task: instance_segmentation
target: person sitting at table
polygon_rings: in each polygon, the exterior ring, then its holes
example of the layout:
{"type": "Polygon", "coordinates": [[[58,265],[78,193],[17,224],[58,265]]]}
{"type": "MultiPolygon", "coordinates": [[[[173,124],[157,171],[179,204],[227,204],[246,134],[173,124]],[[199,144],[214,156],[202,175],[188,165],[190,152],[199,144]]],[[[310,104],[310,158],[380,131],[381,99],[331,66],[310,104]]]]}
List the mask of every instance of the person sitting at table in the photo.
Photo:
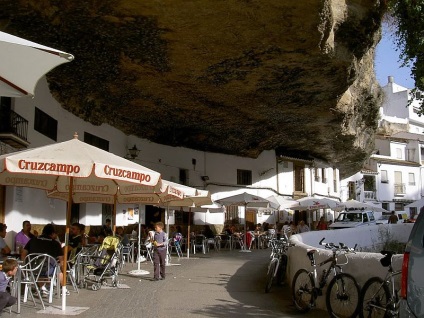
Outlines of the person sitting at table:
{"type": "Polygon", "coordinates": [[[0,312],[5,308],[14,305],[17,301],[16,297],[11,296],[7,289],[9,281],[16,274],[18,267],[18,262],[14,259],[6,259],[2,265],[2,269],[0,272],[0,312]]]}
{"type": "Polygon", "coordinates": [[[0,250],[1,256],[0,258],[3,259],[7,258],[7,257],[11,252],[11,250],[7,244],[4,239],[6,235],[6,231],[7,227],[6,224],[0,223],[0,250]]]}
{"type": "Polygon", "coordinates": [[[120,240],[121,244],[125,246],[129,245],[130,243],[130,241],[128,235],[124,233],[124,228],[121,226],[120,226],[116,228],[116,234],[120,240]]]}
{"type": "MultiPolygon", "coordinates": [[[[81,234],[81,230],[83,227],[78,222],[74,222],[76,223],[73,223],[70,230],[71,234],[70,239],[69,237],[68,252],[68,259],[72,258],[81,250],[82,246],[85,246],[85,237],[84,240],[81,234]]],[[[85,231],[85,227],[84,225],[84,229],[85,231]]]]}
{"type": "Polygon", "coordinates": [[[106,219],[105,224],[102,226],[101,233],[103,237],[104,238],[108,236],[113,235],[113,232],[111,226],[111,221],[108,217],[108,219],[106,219]]]}
{"type": "Polygon", "coordinates": [[[308,224],[307,226],[303,220],[302,219],[299,223],[298,228],[298,233],[302,233],[309,232],[310,230],[308,226],[308,224]]]}
{"type": "Polygon", "coordinates": [[[24,220],[22,226],[22,230],[18,233],[16,234],[15,239],[15,250],[20,252],[20,251],[27,243],[30,239],[35,237],[35,235],[31,233],[31,225],[30,221],[26,220],[24,220]]]}
{"type": "MultiPolygon", "coordinates": [[[[56,231],[53,224],[48,224],[44,226],[44,227],[41,235],[30,240],[26,245],[23,250],[21,254],[21,260],[25,260],[26,256],[29,254],[35,253],[48,254],[59,262],[53,266],[59,266],[59,279],[62,285],[63,274],[60,270],[63,260],[63,251],[59,242],[54,239],[56,231]]],[[[49,292],[44,284],[41,288],[43,294],[48,294],[49,292]]],[[[69,295],[69,291],[66,291],[66,295],[69,295]]]]}
{"type": "Polygon", "coordinates": [[[214,238],[215,236],[214,232],[212,230],[209,225],[204,225],[203,230],[203,234],[206,238],[211,239],[209,238],[214,238]]]}

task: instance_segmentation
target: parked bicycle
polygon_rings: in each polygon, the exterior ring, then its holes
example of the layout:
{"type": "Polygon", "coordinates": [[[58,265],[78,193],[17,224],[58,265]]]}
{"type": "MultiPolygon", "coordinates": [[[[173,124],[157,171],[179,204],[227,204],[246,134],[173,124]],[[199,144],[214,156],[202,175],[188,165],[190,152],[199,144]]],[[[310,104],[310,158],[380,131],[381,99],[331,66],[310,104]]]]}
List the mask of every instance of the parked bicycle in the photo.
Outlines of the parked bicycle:
{"type": "Polygon", "coordinates": [[[288,261],[287,251],[289,247],[294,246],[294,245],[290,243],[286,235],[279,240],[275,239],[270,240],[269,243],[271,247],[271,259],[268,266],[267,274],[266,279],[265,292],[268,293],[271,289],[273,282],[275,281],[279,284],[283,284],[286,276],[287,265],[288,261]]]}
{"type": "Polygon", "coordinates": [[[326,307],[331,317],[355,317],[358,312],[359,305],[360,289],[355,279],[352,275],[342,272],[342,267],[348,263],[347,253],[354,253],[355,248],[351,248],[340,242],[338,246],[333,243],[324,243],[324,238],[318,243],[328,249],[332,249],[332,256],[316,265],[315,256],[316,250],[311,250],[306,253],[311,263],[312,270],[303,269],[299,269],[294,276],[292,284],[292,292],[294,303],[297,309],[302,312],[306,312],[316,306],[316,299],[323,294],[323,290],[331,274],[333,274],[333,278],[329,282],[326,294],[326,307]],[[323,270],[321,275],[318,279],[317,268],[329,263],[329,268],[323,270]],[[340,255],[344,255],[346,260],[344,263],[339,263],[338,259],[340,255]]]}
{"type": "Polygon", "coordinates": [[[360,311],[359,313],[360,317],[383,317],[387,318],[392,317],[398,317],[400,299],[398,294],[399,290],[396,287],[395,282],[396,276],[401,275],[401,270],[397,271],[394,271],[392,265],[392,258],[395,252],[389,251],[381,251],[381,255],[385,255],[380,261],[383,267],[388,267],[388,271],[384,279],[377,277],[370,278],[364,285],[361,291],[360,304],[360,311]]]}

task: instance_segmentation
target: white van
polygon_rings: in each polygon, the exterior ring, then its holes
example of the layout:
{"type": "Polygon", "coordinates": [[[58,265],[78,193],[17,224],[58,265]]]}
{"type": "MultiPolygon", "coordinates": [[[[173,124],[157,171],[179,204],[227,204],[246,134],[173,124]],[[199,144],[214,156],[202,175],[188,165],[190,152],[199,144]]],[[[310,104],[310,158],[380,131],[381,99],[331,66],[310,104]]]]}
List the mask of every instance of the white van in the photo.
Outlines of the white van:
{"type": "Polygon", "coordinates": [[[331,229],[356,228],[354,227],[369,225],[375,225],[376,223],[375,217],[373,211],[357,210],[348,210],[350,211],[341,212],[336,220],[328,227],[331,229]]]}

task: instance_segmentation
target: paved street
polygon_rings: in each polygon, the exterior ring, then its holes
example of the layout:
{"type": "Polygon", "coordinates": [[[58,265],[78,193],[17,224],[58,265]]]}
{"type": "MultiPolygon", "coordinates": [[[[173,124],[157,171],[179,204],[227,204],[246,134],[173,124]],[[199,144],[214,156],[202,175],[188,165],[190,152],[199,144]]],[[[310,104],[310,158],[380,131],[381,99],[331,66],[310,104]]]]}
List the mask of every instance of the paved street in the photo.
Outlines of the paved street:
{"type": "MultiPolygon", "coordinates": [[[[327,313],[317,310],[313,310],[306,314],[299,314],[292,304],[289,288],[275,285],[269,294],[264,294],[264,285],[266,269],[269,258],[269,250],[254,250],[250,253],[241,253],[237,251],[224,251],[216,252],[212,251],[206,255],[198,254],[189,259],[172,258],[172,263],[181,265],[168,266],[166,281],[152,281],[152,274],[136,278],[125,275],[129,270],[136,269],[136,265],[127,264],[120,278],[121,284],[129,286],[130,288],[92,290],[82,289],[78,295],[72,292],[68,299],[67,305],[74,306],[89,307],[89,309],[76,317],[142,317],[146,318],[155,317],[248,317],[323,317],[327,313]]],[[[41,316],[29,301],[23,306],[21,315],[12,313],[11,317],[32,317],[41,316]]],[[[141,264],[142,269],[152,272],[153,267],[150,262],[141,264]]],[[[60,306],[60,299],[54,299],[54,305],[60,306]]],[[[47,317],[54,317],[57,315],[47,315],[47,317]]],[[[10,316],[7,312],[3,316],[10,316]]]]}

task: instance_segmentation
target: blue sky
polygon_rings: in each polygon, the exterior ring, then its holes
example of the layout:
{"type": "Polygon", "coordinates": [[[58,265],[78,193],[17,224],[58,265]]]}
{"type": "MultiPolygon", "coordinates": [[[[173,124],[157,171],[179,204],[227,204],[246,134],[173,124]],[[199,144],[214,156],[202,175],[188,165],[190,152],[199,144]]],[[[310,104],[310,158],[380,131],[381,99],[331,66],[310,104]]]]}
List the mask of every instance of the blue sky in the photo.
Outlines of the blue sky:
{"type": "Polygon", "coordinates": [[[375,70],[378,82],[382,86],[386,85],[388,81],[388,76],[394,76],[395,83],[408,88],[414,88],[414,81],[411,77],[409,67],[401,67],[401,63],[399,61],[399,53],[396,49],[396,46],[394,42],[393,37],[387,29],[383,27],[383,37],[377,47],[375,63],[375,70]]]}

